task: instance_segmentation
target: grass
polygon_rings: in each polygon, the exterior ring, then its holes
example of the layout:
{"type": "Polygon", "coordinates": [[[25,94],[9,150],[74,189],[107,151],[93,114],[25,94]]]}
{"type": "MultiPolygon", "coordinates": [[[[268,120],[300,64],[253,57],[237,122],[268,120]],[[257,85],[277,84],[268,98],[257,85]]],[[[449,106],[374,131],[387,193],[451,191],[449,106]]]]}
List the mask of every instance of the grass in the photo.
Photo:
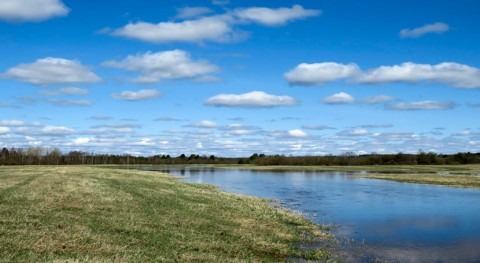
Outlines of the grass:
{"type": "Polygon", "coordinates": [[[402,182],[424,184],[428,184],[464,188],[480,188],[480,176],[470,175],[446,174],[413,174],[410,173],[406,174],[372,174],[361,177],[367,178],[389,180],[398,182],[402,182]]]}
{"type": "Polygon", "coordinates": [[[289,259],[322,260],[329,258],[329,247],[314,249],[302,249],[299,244],[324,241],[328,244],[331,236],[322,231],[322,227],[312,223],[299,214],[284,210],[267,200],[221,192],[212,186],[184,183],[162,173],[131,170],[73,166],[31,166],[27,167],[0,167],[0,262],[200,262],[281,262],[289,259]]]}

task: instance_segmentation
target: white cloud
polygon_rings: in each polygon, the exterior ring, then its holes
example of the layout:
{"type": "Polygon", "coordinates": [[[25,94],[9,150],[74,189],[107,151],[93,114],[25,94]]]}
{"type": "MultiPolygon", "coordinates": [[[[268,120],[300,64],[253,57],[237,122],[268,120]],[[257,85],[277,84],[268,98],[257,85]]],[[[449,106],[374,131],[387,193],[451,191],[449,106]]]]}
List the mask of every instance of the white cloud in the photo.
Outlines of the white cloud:
{"type": "Polygon", "coordinates": [[[268,26],[272,26],[283,25],[291,21],[321,15],[321,10],[305,9],[300,5],[295,5],[291,8],[275,8],[253,7],[249,8],[237,9],[234,11],[234,15],[239,18],[243,20],[250,21],[268,26]]]}
{"type": "Polygon", "coordinates": [[[295,68],[283,75],[291,85],[310,85],[323,84],[340,79],[345,79],[355,83],[368,84],[377,84],[397,82],[414,83],[425,81],[433,83],[439,83],[459,88],[480,88],[480,69],[468,65],[452,62],[445,62],[433,65],[429,64],[418,64],[411,62],[406,62],[399,65],[387,66],[381,66],[368,71],[363,72],[357,65],[352,63],[346,65],[333,62],[325,62],[310,64],[304,63],[300,64],[295,68]]]}
{"type": "Polygon", "coordinates": [[[123,100],[132,101],[136,101],[147,100],[157,98],[161,96],[162,95],[160,91],[156,90],[149,89],[149,90],[129,91],[124,91],[120,93],[111,94],[112,98],[123,100]]]}
{"type": "Polygon", "coordinates": [[[205,17],[194,20],[188,20],[180,22],[161,22],[156,24],[144,22],[140,22],[130,23],[123,27],[114,31],[113,35],[135,39],[147,42],[157,43],[178,42],[202,42],[206,41],[221,42],[228,42],[236,39],[236,35],[231,26],[226,20],[224,16],[213,16],[209,17],[205,17]]]}
{"type": "Polygon", "coordinates": [[[69,13],[69,9],[59,0],[2,0],[0,3],[0,19],[13,22],[39,21],[46,20],[53,17],[60,16],[65,16],[69,13]]]}
{"type": "Polygon", "coordinates": [[[0,134],[6,134],[10,132],[10,128],[8,127],[4,127],[0,126],[0,134]]]}
{"type": "Polygon", "coordinates": [[[86,67],[82,65],[79,61],[60,58],[46,57],[48,58],[39,59],[32,63],[28,64],[21,64],[15,67],[8,69],[2,76],[5,78],[9,78],[37,85],[45,86],[59,84],[69,84],[92,83],[100,81],[100,78],[92,72],[86,67]]]}
{"type": "Polygon", "coordinates": [[[344,136],[363,136],[368,134],[369,133],[368,130],[364,129],[352,129],[354,130],[349,130],[343,131],[337,134],[337,135],[344,136]]]}
{"type": "Polygon", "coordinates": [[[47,100],[48,103],[58,106],[90,106],[94,104],[91,101],[87,100],[68,100],[50,99],[52,100],[47,100]]]}
{"type": "MultiPolygon", "coordinates": [[[[150,23],[141,21],[128,24],[121,28],[117,29],[112,32],[113,35],[155,43],[180,42],[186,42],[201,43],[206,41],[219,42],[229,42],[243,40],[249,35],[234,27],[242,24],[255,23],[270,26],[274,26],[283,25],[292,21],[318,15],[322,12],[318,10],[305,9],[299,5],[295,5],[290,8],[270,8],[256,7],[237,9],[222,14],[209,16],[178,22],[168,22],[150,23]]],[[[202,7],[192,8],[187,7],[179,10],[177,18],[194,18],[205,14],[210,13],[210,9],[202,7]]]]}
{"type": "Polygon", "coordinates": [[[28,125],[25,122],[17,120],[4,120],[0,121],[0,126],[19,127],[28,125]]]}
{"type": "Polygon", "coordinates": [[[288,133],[290,136],[299,138],[306,137],[309,135],[303,131],[299,129],[295,129],[293,130],[289,130],[288,133]]]}
{"type": "Polygon", "coordinates": [[[186,125],[190,127],[205,128],[213,128],[217,127],[217,124],[215,122],[207,120],[205,120],[189,125],[186,125]]]}
{"type": "Polygon", "coordinates": [[[436,22],[438,23],[429,24],[419,27],[411,29],[402,29],[399,34],[401,38],[417,38],[422,36],[426,34],[433,33],[440,34],[446,32],[450,29],[448,25],[444,23],[440,22],[436,22]]]}
{"type": "Polygon", "coordinates": [[[206,7],[185,7],[183,8],[178,8],[176,18],[181,19],[185,19],[192,18],[205,15],[213,12],[214,11],[206,7]]]}
{"type": "Polygon", "coordinates": [[[352,63],[348,64],[341,64],[333,62],[325,62],[321,63],[312,63],[314,64],[302,63],[296,67],[283,75],[291,85],[316,85],[323,84],[334,81],[340,79],[351,78],[357,75],[360,71],[359,67],[355,64],[352,63]]]}
{"type": "Polygon", "coordinates": [[[362,101],[363,103],[372,104],[382,103],[389,102],[395,100],[395,98],[391,96],[383,95],[377,95],[379,96],[368,97],[363,99],[362,101]]]}
{"type": "Polygon", "coordinates": [[[480,69],[466,65],[452,62],[446,62],[434,65],[426,64],[416,64],[411,62],[407,62],[399,65],[389,66],[382,66],[364,73],[358,79],[359,83],[373,84],[395,82],[405,82],[413,83],[421,81],[427,81],[445,84],[460,88],[480,88],[480,69]]]}
{"type": "Polygon", "coordinates": [[[46,126],[41,130],[42,132],[42,134],[52,136],[58,136],[69,135],[75,133],[75,130],[62,126],[46,126]]]}
{"type": "Polygon", "coordinates": [[[328,104],[332,104],[330,105],[337,104],[345,104],[352,103],[356,100],[352,96],[344,92],[339,92],[341,93],[337,93],[323,99],[323,103],[328,104]]]}
{"type": "Polygon", "coordinates": [[[255,108],[270,107],[285,106],[289,106],[297,104],[297,102],[294,98],[287,96],[281,96],[271,95],[266,93],[262,91],[254,91],[249,93],[239,94],[220,94],[212,97],[208,99],[205,103],[206,105],[224,107],[232,107],[255,108]]]}
{"type": "Polygon", "coordinates": [[[208,74],[218,71],[218,67],[212,64],[207,61],[201,60],[194,61],[186,51],[175,49],[177,50],[166,51],[153,53],[149,52],[141,54],[131,55],[120,61],[107,61],[102,64],[105,66],[122,69],[131,72],[139,72],[141,75],[132,81],[143,83],[154,83],[159,81],[162,79],[193,79],[205,77],[208,74]]]}
{"type": "Polygon", "coordinates": [[[77,138],[73,140],[73,143],[77,145],[85,145],[89,143],[89,142],[93,140],[92,138],[84,137],[79,137],[81,138],[77,138]]]}
{"type": "Polygon", "coordinates": [[[68,95],[85,95],[89,94],[89,90],[87,89],[83,89],[75,87],[63,87],[65,88],[61,88],[53,90],[43,90],[39,92],[40,94],[45,95],[53,96],[68,95]]]}
{"type": "Polygon", "coordinates": [[[451,102],[446,102],[424,101],[418,101],[420,102],[416,102],[406,103],[404,102],[393,105],[389,107],[390,109],[395,110],[443,110],[452,109],[456,107],[456,104],[451,102]]]}

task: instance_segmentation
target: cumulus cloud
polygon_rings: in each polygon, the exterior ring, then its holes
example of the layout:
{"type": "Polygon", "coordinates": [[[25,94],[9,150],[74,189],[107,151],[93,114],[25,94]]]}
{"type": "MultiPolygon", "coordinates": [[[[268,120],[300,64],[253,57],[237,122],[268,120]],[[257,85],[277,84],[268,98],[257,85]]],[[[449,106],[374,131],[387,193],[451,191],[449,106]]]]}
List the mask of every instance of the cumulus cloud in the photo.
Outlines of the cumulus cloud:
{"type": "Polygon", "coordinates": [[[360,71],[359,67],[355,64],[352,63],[348,64],[343,64],[332,62],[325,62],[321,63],[312,63],[314,64],[302,63],[296,67],[283,75],[291,85],[319,85],[334,81],[340,79],[352,78],[357,75],[360,71]]]}
{"type": "Polygon", "coordinates": [[[368,134],[369,133],[368,130],[364,129],[355,129],[351,130],[346,130],[338,133],[337,135],[342,136],[363,136],[368,134]]]}
{"type": "Polygon", "coordinates": [[[149,52],[134,55],[130,55],[124,59],[119,61],[107,61],[103,63],[104,66],[122,69],[131,72],[140,72],[139,76],[133,80],[134,82],[145,83],[153,83],[158,82],[163,79],[195,79],[208,76],[207,74],[218,71],[218,66],[215,65],[203,60],[192,60],[186,51],[175,49],[177,50],[173,50],[153,53],[149,52]]]}
{"type": "Polygon", "coordinates": [[[452,62],[446,62],[434,65],[426,64],[416,64],[411,62],[407,62],[399,65],[389,66],[382,66],[364,73],[358,79],[359,83],[373,84],[395,82],[402,82],[413,83],[421,81],[426,81],[445,84],[460,88],[480,88],[480,69],[466,65],[452,62]]]}
{"type": "Polygon", "coordinates": [[[419,64],[411,62],[406,62],[399,65],[387,66],[382,66],[367,71],[363,71],[355,64],[341,64],[333,62],[331,62],[309,64],[305,63],[300,64],[295,68],[283,75],[291,85],[316,85],[323,84],[340,79],[345,79],[355,83],[368,84],[377,84],[401,82],[406,83],[413,83],[423,82],[438,83],[448,85],[459,88],[480,88],[480,69],[468,65],[452,62],[445,62],[437,64],[419,64]]]}
{"type": "Polygon", "coordinates": [[[73,95],[85,95],[89,94],[89,90],[87,89],[83,89],[75,87],[63,87],[65,88],[61,88],[53,90],[43,90],[39,92],[39,93],[43,95],[55,96],[68,95],[66,96],[73,95]]]}
{"type": "Polygon", "coordinates": [[[46,20],[53,17],[61,16],[65,16],[69,13],[69,9],[59,0],[2,0],[0,3],[0,19],[11,22],[23,22],[32,21],[34,22],[46,20]]]}
{"type": "Polygon", "coordinates": [[[221,42],[226,42],[234,40],[238,37],[229,23],[223,16],[212,16],[210,17],[205,17],[194,20],[188,20],[180,22],[161,22],[156,24],[145,22],[138,22],[130,23],[123,27],[114,31],[113,35],[155,43],[180,42],[202,42],[206,41],[221,42]]]}
{"type": "Polygon", "coordinates": [[[289,106],[297,104],[297,102],[294,98],[287,96],[281,96],[271,95],[266,93],[262,91],[254,91],[249,93],[239,94],[220,94],[212,97],[208,99],[205,103],[207,105],[221,107],[231,107],[254,108],[263,108],[283,106],[289,106]]]}
{"type": "Polygon", "coordinates": [[[8,127],[6,127],[0,126],[0,134],[8,134],[10,132],[10,128],[8,127]]]}
{"type": "Polygon", "coordinates": [[[3,120],[1,121],[0,122],[0,126],[4,126],[17,127],[25,126],[27,125],[24,121],[16,120],[3,120]]]}
{"type": "Polygon", "coordinates": [[[186,126],[188,127],[205,128],[213,128],[217,127],[217,124],[215,122],[207,120],[204,120],[202,121],[188,125],[186,126]]]}
{"type": "Polygon", "coordinates": [[[274,26],[283,25],[291,21],[321,15],[321,10],[306,9],[299,5],[295,5],[290,8],[275,8],[255,7],[238,9],[234,11],[234,15],[239,18],[248,21],[250,21],[264,25],[270,26],[274,26]]]}
{"type": "Polygon", "coordinates": [[[46,126],[41,130],[42,134],[52,136],[60,136],[69,135],[75,133],[75,130],[62,126],[46,126]]]}
{"type": "Polygon", "coordinates": [[[82,65],[79,61],[60,58],[48,57],[47,58],[39,59],[32,63],[26,64],[21,64],[15,67],[8,69],[1,77],[13,79],[37,85],[45,86],[59,84],[75,84],[94,83],[100,81],[100,78],[92,72],[86,67],[82,65]]]}
{"type": "Polygon", "coordinates": [[[133,101],[137,101],[153,99],[160,97],[162,94],[160,91],[151,89],[145,89],[147,90],[131,91],[124,91],[120,93],[116,93],[111,95],[112,97],[113,98],[121,100],[133,101]]]}
{"type": "Polygon", "coordinates": [[[402,29],[399,34],[401,38],[417,38],[425,35],[426,34],[433,33],[440,34],[446,32],[450,29],[449,25],[446,24],[441,22],[436,22],[438,23],[429,24],[419,27],[411,29],[402,29]]]}
{"type": "Polygon", "coordinates": [[[362,102],[364,103],[371,104],[384,103],[389,102],[395,100],[395,98],[391,96],[383,95],[377,95],[379,96],[368,97],[363,99],[362,102]]]}
{"type": "Polygon", "coordinates": [[[178,8],[176,18],[181,19],[187,19],[205,15],[213,12],[214,11],[206,7],[185,7],[183,8],[178,8]]]}
{"type": "Polygon", "coordinates": [[[237,26],[241,24],[255,23],[270,26],[277,26],[286,24],[291,21],[319,15],[321,10],[306,9],[299,5],[295,5],[290,8],[273,8],[256,7],[237,9],[222,14],[216,15],[206,16],[194,19],[196,17],[210,13],[210,9],[202,7],[189,7],[178,10],[177,18],[192,19],[179,22],[168,22],[150,23],[141,21],[127,24],[127,25],[112,32],[113,35],[155,43],[178,42],[190,42],[199,43],[207,41],[218,42],[228,42],[241,40],[246,38],[247,34],[235,28],[237,26]]]}
{"type": "Polygon", "coordinates": [[[445,110],[452,109],[456,107],[456,104],[452,102],[438,102],[432,101],[426,100],[428,101],[423,101],[407,103],[405,102],[398,103],[389,107],[389,109],[396,110],[445,110]]]}
{"type": "Polygon", "coordinates": [[[292,129],[294,130],[289,130],[288,133],[290,136],[300,138],[306,137],[309,135],[303,131],[299,129],[292,129]]]}
{"type": "Polygon", "coordinates": [[[323,103],[332,105],[337,104],[347,104],[352,103],[355,101],[354,97],[344,92],[340,92],[327,97],[323,99],[323,103]]]}

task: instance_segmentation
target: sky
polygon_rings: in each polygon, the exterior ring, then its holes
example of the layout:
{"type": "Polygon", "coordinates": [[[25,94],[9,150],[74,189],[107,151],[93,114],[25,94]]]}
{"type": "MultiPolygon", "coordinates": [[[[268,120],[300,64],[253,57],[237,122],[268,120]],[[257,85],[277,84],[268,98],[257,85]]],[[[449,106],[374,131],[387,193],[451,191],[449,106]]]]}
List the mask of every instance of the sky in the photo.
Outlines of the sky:
{"type": "Polygon", "coordinates": [[[480,152],[480,1],[472,0],[447,1],[301,0],[290,1],[212,0],[181,1],[125,0],[80,1],[76,0],[0,0],[0,146],[10,148],[42,147],[47,149],[58,148],[63,152],[78,151],[149,156],[159,154],[195,154],[231,157],[248,156],[254,153],[297,155],[393,153],[415,153],[419,151],[442,153],[480,152]]]}

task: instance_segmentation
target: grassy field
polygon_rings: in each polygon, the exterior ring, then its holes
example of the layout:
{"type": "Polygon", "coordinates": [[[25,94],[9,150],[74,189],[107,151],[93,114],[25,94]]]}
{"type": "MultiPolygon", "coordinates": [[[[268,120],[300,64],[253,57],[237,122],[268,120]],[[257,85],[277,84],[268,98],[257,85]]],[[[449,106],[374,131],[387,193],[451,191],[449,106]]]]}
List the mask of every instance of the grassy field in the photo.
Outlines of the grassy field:
{"type": "Polygon", "coordinates": [[[298,245],[322,241],[329,245],[331,237],[315,225],[298,214],[285,211],[266,200],[221,192],[211,186],[177,182],[174,178],[161,173],[118,169],[107,169],[91,167],[78,167],[31,166],[27,167],[0,167],[0,262],[211,262],[280,262],[292,259],[327,259],[329,255],[328,247],[316,249],[303,249],[298,245]]]}

